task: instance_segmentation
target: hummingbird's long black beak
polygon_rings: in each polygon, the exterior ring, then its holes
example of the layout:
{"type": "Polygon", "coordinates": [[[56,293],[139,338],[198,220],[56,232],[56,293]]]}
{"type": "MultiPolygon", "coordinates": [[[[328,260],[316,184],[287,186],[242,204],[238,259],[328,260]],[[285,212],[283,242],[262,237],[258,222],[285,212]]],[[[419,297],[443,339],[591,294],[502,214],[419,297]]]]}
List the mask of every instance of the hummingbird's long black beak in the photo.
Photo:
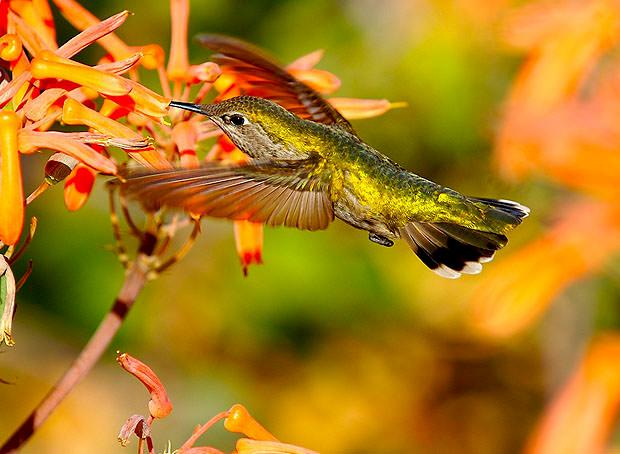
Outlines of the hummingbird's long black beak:
{"type": "Polygon", "coordinates": [[[182,102],[176,101],[172,101],[168,106],[173,107],[193,112],[198,113],[205,115],[207,115],[207,114],[204,110],[204,105],[182,102]]]}

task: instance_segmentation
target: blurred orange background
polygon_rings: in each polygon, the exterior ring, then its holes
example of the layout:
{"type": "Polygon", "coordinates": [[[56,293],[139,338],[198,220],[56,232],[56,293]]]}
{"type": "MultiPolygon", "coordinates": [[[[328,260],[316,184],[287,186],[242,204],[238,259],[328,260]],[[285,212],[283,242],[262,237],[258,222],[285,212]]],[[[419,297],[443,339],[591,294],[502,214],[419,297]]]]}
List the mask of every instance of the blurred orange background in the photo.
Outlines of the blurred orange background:
{"type": "MultiPolygon", "coordinates": [[[[362,138],[410,170],[469,195],[516,199],[532,209],[532,215],[511,235],[509,244],[480,274],[449,282],[428,271],[403,243],[387,250],[369,242],[366,235],[337,222],[325,231],[313,233],[266,228],[262,266],[252,266],[244,279],[236,254],[229,221],[206,219],[197,245],[183,261],[148,285],[104,359],[25,447],[24,452],[117,452],[117,431],[130,414],[146,412],[147,393],[115,364],[115,350],[127,351],[151,365],[165,384],[176,409],[169,417],[154,424],[156,450],[180,446],[195,426],[239,401],[279,439],[325,453],[418,452],[449,453],[531,453],[612,452],[620,449],[620,439],[614,437],[620,390],[620,264],[616,253],[620,246],[620,124],[617,120],[620,109],[620,5],[610,0],[525,2],[504,0],[443,2],[438,0],[342,1],[191,1],[189,33],[216,32],[242,37],[268,50],[284,64],[318,48],[326,50],[319,67],[337,75],[343,84],[337,95],[405,101],[409,107],[353,123],[362,138]]],[[[49,191],[27,209],[39,219],[39,230],[26,255],[34,260],[34,273],[19,294],[14,329],[15,346],[0,351],[0,438],[5,439],[37,403],[74,358],[112,302],[124,275],[109,247],[113,242],[102,178],[85,208],[71,214],[65,210],[60,187],[49,191]]],[[[80,2],[101,19],[127,8],[134,13],[117,33],[130,45],[159,44],[166,50],[170,45],[169,2],[107,1],[80,2]]],[[[24,160],[27,192],[39,184],[44,158],[24,160]]],[[[220,428],[209,432],[205,441],[222,449],[232,449],[235,438],[220,428]]],[[[53,7],[60,43],[76,34],[53,7]]],[[[94,45],[76,58],[92,65],[105,52],[94,45]]],[[[190,62],[204,62],[209,53],[190,41],[190,62]]],[[[24,259],[15,266],[18,276],[25,267],[24,259]]]]}

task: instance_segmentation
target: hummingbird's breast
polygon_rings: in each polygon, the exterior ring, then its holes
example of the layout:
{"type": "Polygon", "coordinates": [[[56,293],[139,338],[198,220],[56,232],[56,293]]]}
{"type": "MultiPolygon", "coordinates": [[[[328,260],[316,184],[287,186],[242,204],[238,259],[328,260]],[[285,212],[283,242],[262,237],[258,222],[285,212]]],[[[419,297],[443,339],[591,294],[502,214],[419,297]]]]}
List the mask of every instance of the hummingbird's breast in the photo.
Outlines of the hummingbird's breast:
{"type": "Polygon", "coordinates": [[[335,147],[337,151],[332,159],[336,163],[332,185],[332,199],[334,203],[334,210],[337,217],[353,226],[392,238],[398,236],[398,229],[405,221],[410,191],[399,189],[401,181],[407,177],[408,172],[385,156],[360,141],[354,140],[343,140],[335,147]]]}

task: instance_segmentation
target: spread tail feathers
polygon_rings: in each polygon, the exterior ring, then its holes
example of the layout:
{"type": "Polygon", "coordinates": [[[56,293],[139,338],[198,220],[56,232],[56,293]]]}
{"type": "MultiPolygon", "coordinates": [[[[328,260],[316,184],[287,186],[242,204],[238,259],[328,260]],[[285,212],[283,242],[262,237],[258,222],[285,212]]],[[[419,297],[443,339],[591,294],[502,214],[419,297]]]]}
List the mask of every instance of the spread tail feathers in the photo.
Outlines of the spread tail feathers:
{"type": "MultiPolygon", "coordinates": [[[[495,252],[507,244],[507,238],[505,234],[472,229],[453,223],[428,223],[413,221],[400,228],[400,233],[423,263],[436,273],[443,277],[454,279],[459,277],[463,274],[478,274],[482,269],[482,264],[492,260],[495,252]]],[[[489,208],[488,214],[501,219],[510,227],[514,227],[529,215],[529,208],[512,201],[476,198],[470,198],[474,203],[483,204],[489,208]]]]}

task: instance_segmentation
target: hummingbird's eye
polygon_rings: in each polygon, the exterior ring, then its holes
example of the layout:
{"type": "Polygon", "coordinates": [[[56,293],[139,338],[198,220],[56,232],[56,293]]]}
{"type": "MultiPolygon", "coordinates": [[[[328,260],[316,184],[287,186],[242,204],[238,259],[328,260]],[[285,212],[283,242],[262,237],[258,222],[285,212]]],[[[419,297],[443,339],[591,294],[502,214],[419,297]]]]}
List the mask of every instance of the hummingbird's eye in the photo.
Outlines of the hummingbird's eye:
{"type": "Polygon", "coordinates": [[[224,121],[229,124],[232,124],[236,126],[240,126],[244,125],[248,123],[247,119],[243,116],[239,114],[232,114],[232,115],[224,117],[224,121]]]}

